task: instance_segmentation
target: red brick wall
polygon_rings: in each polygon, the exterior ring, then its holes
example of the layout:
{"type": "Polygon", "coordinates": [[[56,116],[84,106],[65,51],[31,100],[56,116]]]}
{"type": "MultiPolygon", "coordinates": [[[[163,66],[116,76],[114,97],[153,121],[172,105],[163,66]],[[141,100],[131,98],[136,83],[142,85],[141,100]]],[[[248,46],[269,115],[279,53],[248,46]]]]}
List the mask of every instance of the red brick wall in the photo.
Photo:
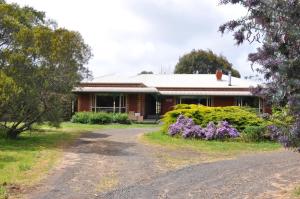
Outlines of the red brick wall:
{"type": "Polygon", "coordinates": [[[235,99],[234,97],[230,97],[216,96],[217,97],[213,97],[213,101],[212,106],[217,107],[232,106],[236,105],[235,104],[235,99]]]}
{"type": "Polygon", "coordinates": [[[272,106],[267,104],[265,100],[262,100],[263,106],[263,111],[262,109],[263,113],[267,113],[272,114],[272,106]]]}
{"type": "Polygon", "coordinates": [[[162,98],[161,103],[161,115],[162,115],[169,111],[173,110],[174,106],[176,105],[176,101],[175,97],[170,97],[172,96],[168,97],[162,98]]]}
{"type": "Polygon", "coordinates": [[[85,94],[81,93],[83,94],[78,94],[78,112],[87,111],[91,111],[91,105],[90,94],[85,94]]]}
{"type": "Polygon", "coordinates": [[[129,94],[127,98],[128,102],[127,101],[128,107],[128,112],[130,111],[134,111],[136,113],[140,113],[142,117],[143,115],[144,117],[145,109],[145,95],[143,94],[129,94]]]}
{"type": "Polygon", "coordinates": [[[142,116],[144,116],[145,112],[145,95],[143,94],[139,94],[138,97],[138,112],[141,113],[142,116]]]}
{"type": "Polygon", "coordinates": [[[136,94],[129,94],[127,98],[128,102],[127,101],[128,105],[128,112],[131,111],[138,112],[138,95],[136,94]]]}

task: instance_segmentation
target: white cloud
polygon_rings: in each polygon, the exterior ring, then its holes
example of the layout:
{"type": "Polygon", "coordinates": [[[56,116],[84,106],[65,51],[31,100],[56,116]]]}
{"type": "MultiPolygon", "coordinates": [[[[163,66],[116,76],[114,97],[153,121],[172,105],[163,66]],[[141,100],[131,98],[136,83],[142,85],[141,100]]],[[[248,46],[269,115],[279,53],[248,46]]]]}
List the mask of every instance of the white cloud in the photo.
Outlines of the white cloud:
{"type": "Polygon", "coordinates": [[[240,7],[236,6],[218,6],[218,0],[131,0],[101,0],[97,1],[93,0],[78,1],[46,0],[8,0],[8,2],[15,2],[21,5],[28,5],[42,11],[45,11],[48,17],[57,21],[59,26],[78,31],[82,34],[84,39],[92,48],[94,56],[90,62],[89,67],[93,72],[95,76],[111,73],[131,74],[135,74],[143,70],[150,70],[157,73],[161,71],[161,67],[172,70],[179,57],[193,49],[211,49],[216,53],[225,55],[243,75],[248,75],[252,72],[250,67],[250,63],[246,62],[248,53],[254,51],[254,47],[247,45],[238,47],[234,45],[231,33],[223,36],[218,31],[219,25],[231,19],[244,15],[246,11],[240,7]]]}

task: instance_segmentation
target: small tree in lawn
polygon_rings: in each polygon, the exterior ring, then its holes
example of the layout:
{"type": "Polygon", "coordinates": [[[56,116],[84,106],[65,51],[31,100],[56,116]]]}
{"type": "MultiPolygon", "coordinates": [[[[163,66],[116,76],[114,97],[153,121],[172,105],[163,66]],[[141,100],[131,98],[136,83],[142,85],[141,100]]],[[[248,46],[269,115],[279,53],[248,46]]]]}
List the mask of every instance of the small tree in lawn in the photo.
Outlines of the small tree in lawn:
{"type": "Polygon", "coordinates": [[[266,80],[266,85],[267,89],[263,89],[257,88],[256,91],[264,96],[272,102],[276,104],[288,104],[291,113],[295,119],[295,123],[281,136],[281,141],[288,147],[299,147],[300,141],[300,4],[298,0],[221,0],[221,4],[239,4],[248,9],[247,15],[239,19],[230,21],[220,26],[220,30],[223,34],[226,30],[234,32],[234,38],[238,45],[246,41],[253,42],[258,42],[262,44],[255,53],[249,54],[249,60],[254,63],[261,65],[261,67],[258,71],[263,74],[266,80]]]}
{"type": "Polygon", "coordinates": [[[16,4],[7,4],[4,0],[0,0],[0,76],[5,78],[0,80],[0,98],[6,99],[0,101],[0,127],[4,128],[9,138],[15,138],[21,133],[31,128],[32,124],[47,121],[54,125],[58,125],[61,120],[62,112],[62,101],[70,94],[72,89],[84,76],[88,75],[88,71],[84,66],[88,61],[91,55],[90,49],[84,42],[80,34],[76,32],[60,28],[56,28],[56,24],[47,19],[44,13],[35,10],[29,7],[20,7],[16,4]]]}

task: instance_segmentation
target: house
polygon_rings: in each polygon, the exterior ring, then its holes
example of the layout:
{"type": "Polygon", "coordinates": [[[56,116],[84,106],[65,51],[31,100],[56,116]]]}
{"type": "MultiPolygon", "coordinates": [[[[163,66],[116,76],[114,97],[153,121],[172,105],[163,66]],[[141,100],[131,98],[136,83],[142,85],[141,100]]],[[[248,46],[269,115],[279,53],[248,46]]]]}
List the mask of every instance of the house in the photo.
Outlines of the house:
{"type": "Polygon", "coordinates": [[[199,104],[218,107],[229,106],[248,106],[256,108],[263,112],[267,112],[270,110],[265,105],[264,100],[254,95],[250,92],[250,88],[257,86],[257,83],[249,80],[228,76],[219,72],[216,74],[149,74],[126,77],[113,75],[103,76],[90,81],[83,82],[72,91],[78,95],[76,111],[98,111],[126,113],[130,113],[143,118],[155,118],[155,116],[162,115],[173,108],[177,104],[199,104]]]}

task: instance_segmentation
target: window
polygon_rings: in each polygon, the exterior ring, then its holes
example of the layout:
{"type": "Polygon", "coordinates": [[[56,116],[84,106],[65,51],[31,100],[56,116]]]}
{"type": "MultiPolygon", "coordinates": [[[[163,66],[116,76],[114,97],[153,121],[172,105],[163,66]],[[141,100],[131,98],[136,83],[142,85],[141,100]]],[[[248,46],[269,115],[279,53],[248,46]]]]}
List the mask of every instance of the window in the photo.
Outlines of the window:
{"type": "Polygon", "coordinates": [[[195,96],[182,96],[184,97],[179,97],[177,100],[177,104],[194,104],[207,106],[211,106],[211,97],[203,97],[199,96],[201,97],[195,96]]]}
{"type": "Polygon", "coordinates": [[[258,108],[259,106],[259,98],[255,97],[237,97],[236,100],[236,105],[239,106],[250,106],[248,107],[258,108]]]}
{"type": "Polygon", "coordinates": [[[97,94],[93,97],[92,104],[92,111],[99,112],[99,111],[108,112],[119,112],[121,113],[126,112],[126,97],[123,95],[111,95],[97,94]]]}
{"type": "Polygon", "coordinates": [[[261,100],[257,97],[236,97],[236,105],[239,106],[245,106],[256,109],[256,110],[260,112],[262,111],[261,108],[262,110],[261,100]]]}

